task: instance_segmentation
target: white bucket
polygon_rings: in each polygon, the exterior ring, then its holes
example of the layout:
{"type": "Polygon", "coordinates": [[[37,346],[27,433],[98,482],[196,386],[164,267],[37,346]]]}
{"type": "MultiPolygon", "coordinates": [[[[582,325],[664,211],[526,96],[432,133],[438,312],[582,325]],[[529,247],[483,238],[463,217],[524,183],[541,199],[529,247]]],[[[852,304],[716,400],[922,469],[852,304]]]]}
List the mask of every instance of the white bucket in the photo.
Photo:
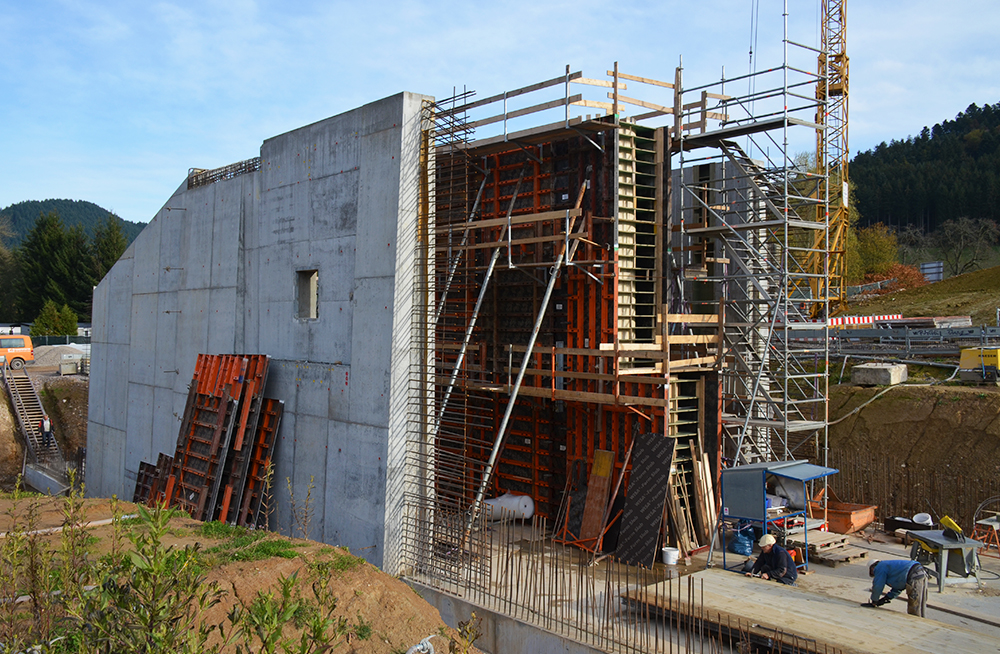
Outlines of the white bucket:
{"type": "Polygon", "coordinates": [[[926,513],[919,513],[913,516],[913,522],[926,526],[932,526],[932,519],[930,515],[926,513]]]}
{"type": "Polygon", "coordinates": [[[670,565],[674,565],[677,563],[679,556],[679,549],[672,547],[662,547],[662,557],[664,564],[670,565]]]}

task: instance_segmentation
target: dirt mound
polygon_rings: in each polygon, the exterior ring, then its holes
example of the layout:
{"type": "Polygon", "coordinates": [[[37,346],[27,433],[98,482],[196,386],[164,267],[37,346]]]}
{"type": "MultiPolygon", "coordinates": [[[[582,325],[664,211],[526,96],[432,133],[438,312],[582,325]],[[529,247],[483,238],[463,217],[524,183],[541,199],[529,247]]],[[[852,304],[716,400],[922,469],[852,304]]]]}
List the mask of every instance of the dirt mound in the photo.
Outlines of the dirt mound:
{"type": "Polygon", "coordinates": [[[16,436],[17,430],[17,423],[11,408],[10,398],[0,385],[0,393],[4,396],[0,401],[0,489],[9,489],[21,468],[23,455],[23,449],[16,436]]]}
{"type": "Polygon", "coordinates": [[[73,459],[79,447],[86,447],[89,391],[89,377],[81,375],[60,376],[55,374],[47,375],[32,374],[32,379],[44,407],[53,422],[53,432],[66,458],[73,459]]]}
{"type": "MultiPolygon", "coordinates": [[[[448,651],[448,637],[456,633],[444,624],[438,611],[407,585],[341,549],[310,541],[269,534],[267,539],[291,543],[293,558],[270,557],[258,560],[230,562],[212,566],[206,573],[208,580],[217,582],[226,595],[222,602],[210,609],[204,616],[210,623],[221,623],[238,599],[249,601],[260,591],[278,591],[280,580],[297,574],[300,579],[309,579],[310,566],[322,561],[345,562],[329,568],[330,586],[337,601],[334,615],[346,617],[351,625],[348,639],[335,651],[362,654],[386,654],[403,652],[432,634],[444,635],[432,641],[437,651],[448,651]]],[[[0,498],[0,533],[10,529],[13,513],[26,520],[28,503],[35,503],[33,530],[62,526],[64,519],[61,500],[57,498],[22,499],[16,505],[10,498],[0,498]]],[[[164,543],[176,548],[197,544],[206,555],[227,542],[224,537],[205,536],[201,523],[186,517],[176,517],[170,523],[169,538],[164,543]]],[[[89,527],[90,555],[96,557],[111,551],[113,530],[110,525],[89,527]]],[[[86,499],[86,521],[100,521],[112,517],[111,503],[103,499],[86,499]]],[[[134,513],[133,505],[121,504],[118,513],[134,513]]],[[[59,547],[59,533],[47,537],[53,547],[59,547]]],[[[303,592],[310,592],[307,582],[303,592]]]]}
{"type": "MultiPolygon", "coordinates": [[[[931,386],[903,386],[890,391],[847,419],[829,428],[830,450],[851,450],[894,458],[917,470],[951,469],[970,476],[986,478],[1000,474],[1000,393],[995,387],[931,386]]],[[[830,400],[831,421],[838,419],[874,396],[881,389],[845,386],[831,387],[830,400]]]]}

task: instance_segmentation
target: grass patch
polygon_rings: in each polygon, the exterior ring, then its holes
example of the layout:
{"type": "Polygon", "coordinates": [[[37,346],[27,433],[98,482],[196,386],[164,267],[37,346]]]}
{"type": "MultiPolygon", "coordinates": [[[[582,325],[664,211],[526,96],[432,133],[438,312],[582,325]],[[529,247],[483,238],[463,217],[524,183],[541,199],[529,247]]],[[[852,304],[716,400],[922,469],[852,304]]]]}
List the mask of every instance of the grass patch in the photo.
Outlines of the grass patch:
{"type": "Polygon", "coordinates": [[[196,530],[199,535],[226,541],[205,550],[206,555],[211,556],[221,564],[262,560],[272,558],[294,558],[298,555],[294,550],[301,546],[281,539],[272,538],[269,532],[262,530],[252,530],[214,521],[202,525],[196,530]]]}
{"type": "Polygon", "coordinates": [[[209,538],[220,540],[231,538],[245,534],[248,530],[244,527],[235,526],[219,521],[211,521],[203,524],[196,529],[196,534],[209,538]]]}
{"type": "Polygon", "coordinates": [[[354,628],[355,635],[362,640],[367,640],[372,636],[373,631],[371,623],[366,622],[362,616],[358,613],[358,622],[354,628]]]}
{"type": "Polygon", "coordinates": [[[322,576],[328,576],[334,573],[342,573],[362,566],[367,562],[363,558],[352,555],[349,552],[332,549],[328,552],[322,552],[330,558],[311,562],[310,567],[313,573],[322,576]]]}

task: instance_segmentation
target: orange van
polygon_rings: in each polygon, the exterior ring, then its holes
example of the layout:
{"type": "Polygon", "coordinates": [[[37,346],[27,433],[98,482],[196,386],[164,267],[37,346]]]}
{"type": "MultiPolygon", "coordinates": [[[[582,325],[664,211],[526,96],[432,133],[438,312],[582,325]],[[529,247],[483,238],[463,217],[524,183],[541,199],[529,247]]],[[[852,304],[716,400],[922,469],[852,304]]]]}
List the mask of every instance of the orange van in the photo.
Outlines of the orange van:
{"type": "Polygon", "coordinates": [[[34,361],[33,346],[30,336],[24,335],[2,335],[0,338],[0,357],[5,357],[6,363],[11,369],[18,370],[22,369],[27,361],[34,361]]]}

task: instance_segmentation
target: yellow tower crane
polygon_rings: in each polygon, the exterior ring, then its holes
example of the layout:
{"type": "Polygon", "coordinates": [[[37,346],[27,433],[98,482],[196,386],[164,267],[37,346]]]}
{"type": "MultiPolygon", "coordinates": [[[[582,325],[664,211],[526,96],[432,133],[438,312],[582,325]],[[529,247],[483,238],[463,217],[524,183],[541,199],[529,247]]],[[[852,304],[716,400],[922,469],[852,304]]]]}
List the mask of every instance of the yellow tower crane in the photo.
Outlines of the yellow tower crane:
{"type": "Polygon", "coordinates": [[[828,189],[819,190],[829,194],[829,215],[819,215],[816,219],[829,221],[829,235],[824,246],[825,233],[818,232],[812,254],[807,258],[806,267],[808,272],[822,275],[824,267],[828,266],[828,287],[823,289],[818,277],[812,284],[812,318],[824,317],[825,299],[829,299],[829,310],[831,314],[846,307],[846,253],[849,224],[848,141],[849,60],[846,49],[846,0],[821,0],[822,20],[821,32],[822,40],[818,64],[819,81],[816,92],[818,103],[816,123],[824,127],[817,131],[816,172],[828,181],[828,189]]]}

